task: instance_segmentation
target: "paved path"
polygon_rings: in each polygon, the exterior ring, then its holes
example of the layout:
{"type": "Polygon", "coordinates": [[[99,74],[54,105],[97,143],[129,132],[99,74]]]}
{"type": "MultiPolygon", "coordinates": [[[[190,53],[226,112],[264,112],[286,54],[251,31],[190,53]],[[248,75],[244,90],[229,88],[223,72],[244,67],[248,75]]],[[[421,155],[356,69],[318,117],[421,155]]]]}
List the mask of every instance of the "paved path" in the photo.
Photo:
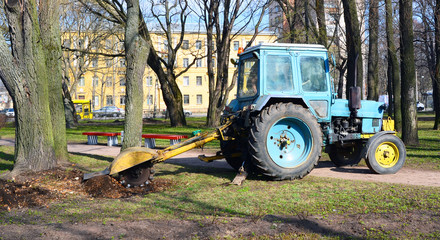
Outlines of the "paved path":
{"type": "MultiPolygon", "coordinates": [[[[321,163],[308,175],[313,176],[335,178],[350,180],[356,180],[374,182],[381,182],[412,185],[440,187],[440,171],[428,171],[405,168],[401,169],[398,173],[390,175],[384,175],[372,174],[367,167],[336,168],[332,163],[326,161],[321,163]]],[[[171,159],[167,160],[167,163],[191,166],[198,166],[210,168],[221,168],[231,170],[231,167],[227,164],[225,160],[219,160],[212,163],[206,163],[199,160],[197,156],[202,154],[211,155],[216,153],[212,150],[205,150],[195,149],[181,154],[171,159]]],[[[104,156],[117,156],[120,151],[120,147],[111,147],[104,145],[70,144],[68,146],[68,151],[72,153],[79,153],[104,156]]],[[[14,140],[0,139],[0,145],[14,146],[14,140]]]]}

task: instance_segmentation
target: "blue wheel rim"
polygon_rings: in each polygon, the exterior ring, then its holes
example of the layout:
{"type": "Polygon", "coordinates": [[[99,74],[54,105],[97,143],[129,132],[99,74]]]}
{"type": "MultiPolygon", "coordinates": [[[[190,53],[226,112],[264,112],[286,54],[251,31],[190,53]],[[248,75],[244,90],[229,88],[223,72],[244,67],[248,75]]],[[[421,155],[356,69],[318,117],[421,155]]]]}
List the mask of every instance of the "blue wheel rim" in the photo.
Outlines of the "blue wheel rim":
{"type": "Polygon", "coordinates": [[[269,130],[266,141],[267,150],[269,155],[274,162],[281,167],[286,168],[292,168],[297,167],[306,162],[311,152],[313,142],[311,130],[303,121],[297,118],[283,118],[276,122],[269,130]]]}

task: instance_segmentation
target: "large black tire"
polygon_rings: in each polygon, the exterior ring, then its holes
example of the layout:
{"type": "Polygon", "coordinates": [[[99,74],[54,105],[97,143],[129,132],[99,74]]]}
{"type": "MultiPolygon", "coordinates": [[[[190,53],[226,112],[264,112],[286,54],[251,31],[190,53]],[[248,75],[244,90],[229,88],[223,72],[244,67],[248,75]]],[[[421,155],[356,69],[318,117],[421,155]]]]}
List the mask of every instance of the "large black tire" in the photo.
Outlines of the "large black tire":
{"type": "Polygon", "coordinates": [[[252,158],[253,163],[263,175],[269,176],[275,180],[293,179],[302,178],[312,171],[321,156],[322,146],[322,133],[319,125],[316,119],[310,112],[310,111],[299,105],[295,105],[292,103],[278,103],[263,109],[255,121],[250,131],[249,142],[249,152],[252,158]]]}
{"type": "Polygon", "coordinates": [[[335,144],[328,145],[327,148],[330,159],[337,167],[351,166],[355,166],[358,165],[362,158],[361,157],[362,150],[364,145],[360,142],[355,142],[353,146],[342,147],[335,144]]]}
{"type": "MultiPolygon", "coordinates": [[[[242,166],[244,159],[242,155],[238,156],[233,156],[237,153],[239,153],[243,154],[243,152],[240,146],[239,140],[232,140],[228,141],[221,141],[220,144],[221,149],[223,154],[224,155],[227,162],[231,167],[237,171],[238,171],[241,166],[242,166]]],[[[247,152],[247,148],[246,146],[246,150],[247,152]]]]}
{"type": "Polygon", "coordinates": [[[406,158],[406,149],[404,144],[401,139],[394,135],[390,134],[386,134],[378,137],[370,144],[368,149],[366,163],[370,170],[375,173],[380,174],[393,174],[400,170],[403,166],[406,158]]]}

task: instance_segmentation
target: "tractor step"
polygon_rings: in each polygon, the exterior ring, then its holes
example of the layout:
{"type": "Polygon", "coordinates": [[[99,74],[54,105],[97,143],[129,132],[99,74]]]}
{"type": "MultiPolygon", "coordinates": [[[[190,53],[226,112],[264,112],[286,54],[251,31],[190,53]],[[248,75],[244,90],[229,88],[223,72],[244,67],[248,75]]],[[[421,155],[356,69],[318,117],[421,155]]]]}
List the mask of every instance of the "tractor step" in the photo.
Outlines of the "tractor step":
{"type": "Polygon", "coordinates": [[[224,159],[226,157],[240,157],[241,155],[241,153],[235,153],[228,155],[223,155],[220,150],[219,152],[217,152],[215,156],[210,156],[208,157],[204,155],[199,155],[198,157],[201,161],[208,162],[208,163],[217,160],[224,159]]]}

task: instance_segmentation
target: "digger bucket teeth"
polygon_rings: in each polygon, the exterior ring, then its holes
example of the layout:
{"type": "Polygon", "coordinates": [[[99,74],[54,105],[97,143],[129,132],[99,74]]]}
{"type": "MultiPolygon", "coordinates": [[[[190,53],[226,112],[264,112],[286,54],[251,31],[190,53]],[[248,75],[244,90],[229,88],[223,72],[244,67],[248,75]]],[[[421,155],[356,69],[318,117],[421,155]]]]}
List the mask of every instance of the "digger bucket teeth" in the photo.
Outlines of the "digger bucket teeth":
{"type": "Polygon", "coordinates": [[[99,176],[108,175],[110,172],[110,170],[107,166],[107,168],[101,171],[97,172],[89,173],[85,173],[83,177],[83,181],[87,180],[91,178],[99,176]]]}

